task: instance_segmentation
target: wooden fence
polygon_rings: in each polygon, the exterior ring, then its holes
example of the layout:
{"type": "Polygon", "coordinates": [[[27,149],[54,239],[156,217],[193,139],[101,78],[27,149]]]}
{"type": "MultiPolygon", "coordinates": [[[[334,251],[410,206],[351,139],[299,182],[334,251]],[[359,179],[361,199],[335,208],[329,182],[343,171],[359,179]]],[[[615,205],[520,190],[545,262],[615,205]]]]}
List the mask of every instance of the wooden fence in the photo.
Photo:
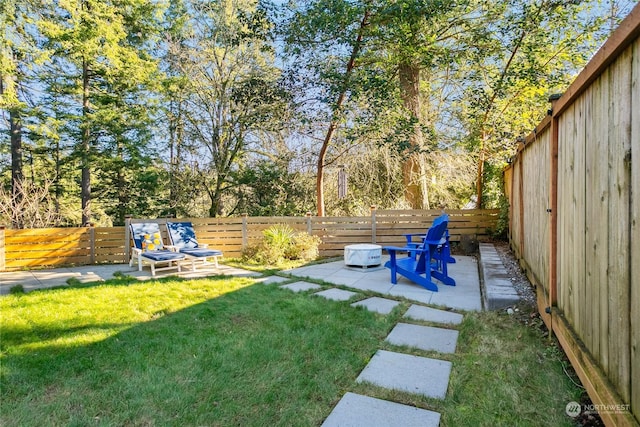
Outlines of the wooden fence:
{"type": "Polygon", "coordinates": [[[638,425],[640,418],[640,34],[640,5],[638,5],[562,96],[552,100],[552,112],[521,145],[511,165],[505,172],[505,182],[510,204],[510,238],[512,246],[531,280],[537,284],[539,310],[550,329],[554,331],[600,413],[606,425],[638,425]]]}
{"type": "MultiPolygon", "coordinates": [[[[354,217],[262,217],[196,218],[184,219],[192,222],[199,240],[221,250],[228,257],[240,257],[243,248],[256,242],[262,237],[262,231],[276,224],[287,224],[296,230],[319,236],[322,241],[320,248],[321,256],[342,256],[344,246],[353,243],[376,243],[384,245],[398,245],[404,242],[403,233],[423,233],[442,211],[404,210],[381,210],[371,209],[371,216],[354,217]]],[[[12,230],[0,227],[0,271],[31,268],[128,262],[130,245],[126,227],[95,227],[12,230]]],[[[457,242],[465,238],[481,241],[488,239],[497,226],[498,210],[452,210],[447,212],[450,216],[451,241],[457,242]]],[[[163,224],[167,219],[131,219],[132,223],[153,221],[163,224]]],[[[167,239],[165,227],[160,227],[165,243],[167,239]]]]}

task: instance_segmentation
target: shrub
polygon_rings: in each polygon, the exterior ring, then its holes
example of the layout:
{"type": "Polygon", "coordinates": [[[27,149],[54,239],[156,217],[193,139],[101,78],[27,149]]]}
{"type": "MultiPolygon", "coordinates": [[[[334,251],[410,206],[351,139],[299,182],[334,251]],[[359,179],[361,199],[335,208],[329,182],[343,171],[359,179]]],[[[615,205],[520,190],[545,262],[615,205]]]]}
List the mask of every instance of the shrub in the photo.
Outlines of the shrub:
{"type": "Polygon", "coordinates": [[[9,290],[9,294],[24,294],[25,292],[24,286],[21,284],[17,284],[19,285],[12,286],[9,290]]]}
{"type": "Polygon", "coordinates": [[[242,257],[244,261],[251,261],[259,264],[276,265],[285,260],[303,260],[308,261],[318,257],[318,247],[321,241],[317,236],[312,236],[302,232],[296,233],[289,225],[275,225],[263,231],[263,237],[261,241],[254,245],[250,245],[244,249],[242,257]]]}
{"type": "Polygon", "coordinates": [[[313,260],[319,256],[319,246],[322,240],[317,236],[310,235],[306,233],[296,233],[290,246],[285,254],[285,258],[294,260],[298,259],[306,261],[313,260]]]}

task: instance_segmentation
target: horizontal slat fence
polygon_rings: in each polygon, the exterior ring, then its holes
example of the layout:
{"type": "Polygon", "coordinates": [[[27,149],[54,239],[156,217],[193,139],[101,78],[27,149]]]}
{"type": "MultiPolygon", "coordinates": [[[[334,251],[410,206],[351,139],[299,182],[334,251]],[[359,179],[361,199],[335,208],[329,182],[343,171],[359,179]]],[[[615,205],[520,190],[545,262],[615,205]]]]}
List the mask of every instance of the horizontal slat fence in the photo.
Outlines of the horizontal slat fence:
{"type": "MultiPolygon", "coordinates": [[[[383,245],[398,245],[404,242],[403,233],[424,233],[435,217],[443,213],[438,210],[427,211],[417,210],[372,210],[370,216],[355,217],[265,217],[189,218],[175,221],[192,221],[199,241],[222,251],[226,257],[239,257],[244,247],[257,243],[262,237],[262,232],[271,226],[285,224],[299,232],[305,232],[321,237],[320,256],[341,256],[345,245],[356,243],[375,243],[383,245]]],[[[127,227],[81,227],[77,228],[58,228],[14,230],[0,228],[0,259],[2,270],[10,270],[71,265],[83,265],[128,262],[130,244],[127,227]]],[[[454,210],[446,212],[450,215],[449,229],[453,243],[465,237],[481,241],[489,239],[497,224],[498,210],[454,210]]],[[[130,219],[131,222],[155,222],[160,223],[164,241],[168,243],[165,224],[168,219],[130,219]]]]}
{"type": "Polygon", "coordinates": [[[546,324],[554,331],[596,406],[603,408],[601,415],[607,426],[640,426],[640,196],[640,48],[640,4],[625,20],[564,94],[553,102],[551,113],[526,140],[504,175],[510,203],[510,241],[529,277],[537,286],[539,311],[546,324]]]}

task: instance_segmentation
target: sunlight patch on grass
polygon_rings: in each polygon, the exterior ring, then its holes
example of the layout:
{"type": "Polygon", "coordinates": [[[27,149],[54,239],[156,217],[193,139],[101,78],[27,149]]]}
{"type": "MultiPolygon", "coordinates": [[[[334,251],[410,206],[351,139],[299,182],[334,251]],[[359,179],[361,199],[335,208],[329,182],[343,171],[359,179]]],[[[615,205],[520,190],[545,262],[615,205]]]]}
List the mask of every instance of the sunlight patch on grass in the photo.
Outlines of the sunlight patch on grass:
{"type": "Polygon", "coordinates": [[[78,289],[63,288],[18,295],[8,295],[0,299],[0,310],[2,314],[2,351],[17,354],[49,348],[62,350],[66,348],[85,345],[106,339],[140,323],[155,320],[168,314],[253,284],[252,280],[241,278],[191,280],[164,280],[134,283],[124,286],[106,284],[78,289]]]}

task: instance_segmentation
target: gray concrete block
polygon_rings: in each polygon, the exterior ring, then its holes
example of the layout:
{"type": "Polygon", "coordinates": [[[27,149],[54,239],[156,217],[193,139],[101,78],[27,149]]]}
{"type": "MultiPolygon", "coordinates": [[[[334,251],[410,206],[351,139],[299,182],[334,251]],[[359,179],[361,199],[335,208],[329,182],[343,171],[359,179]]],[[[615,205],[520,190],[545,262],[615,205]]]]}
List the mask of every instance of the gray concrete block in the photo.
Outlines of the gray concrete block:
{"type": "Polygon", "coordinates": [[[482,243],[479,248],[480,252],[480,274],[481,284],[483,288],[483,302],[486,309],[491,310],[495,310],[504,308],[515,305],[519,302],[520,298],[511,281],[510,277],[499,256],[493,244],[486,243],[482,243]]]}
{"type": "Polygon", "coordinates": [[[359,306],[364,306],[367,310],[383,314],[389,314],[394,308],[400,304],[398,301],[382,298],[377,297],[374,297],[363,300],[354,303],[350,305],[354,307],[359,306]]]}
{"type": "Polygon", "coordinates": [[[314,289],[318,289],[322,287],[321,286],[317,284],[302,281],[298,281],[290,284],[285,285],[281,285],[280,288],[287,289],[288,289],[294,292],[300,292],[314,289]]]}
{"type": "Polygon", "coordinates": [[[332,288],[315,293],[314,295],[320,296],[330,300],[339,301],[346,301],[354,296],[359,295],[358,293],[344,290],[335,288],[332,288]]]}
{"type": "Polygon", "coordinates": [[[453,353],[455,352],[458,335],[458,331],[449,329],[403,323],[398,323],[388,335],[386,341],[394,345],[400,346],[404,345],[427,351],[437,351],[443,353],[453,353]]]}
{"type": "Polygon", "coordinates": [[[268,284],[285,282],[291,280],[290,278],[281,277],[281,276],[272,275],[272,276],[267,277],[258,279],[258,281],[264,284],[268,284]]]}
{"type": "Polygon", "coordinates": [[[378,350],[369,363],[357,378],[356,382],[367,382],[385,388],[403,391],[428,397],[441,399],[445,398],[452,366],[451,362],[382,350],[378,350]]]}
{"type": "Polygon", "coordinates": [[[324,427],[358,427],[391,426],[416,427],[438,427],[440,420],[440,414],[432,411],[348,392],[342,398],[322,425],[324,427]]]}
{"type": "Polygon", "coordinates": [[[436,323],[447,324],[460,324],[463,319],[463,315],[458,313],[417,305],[411,305],[403,317],[418,320],[428,321],[436,323]]]}

